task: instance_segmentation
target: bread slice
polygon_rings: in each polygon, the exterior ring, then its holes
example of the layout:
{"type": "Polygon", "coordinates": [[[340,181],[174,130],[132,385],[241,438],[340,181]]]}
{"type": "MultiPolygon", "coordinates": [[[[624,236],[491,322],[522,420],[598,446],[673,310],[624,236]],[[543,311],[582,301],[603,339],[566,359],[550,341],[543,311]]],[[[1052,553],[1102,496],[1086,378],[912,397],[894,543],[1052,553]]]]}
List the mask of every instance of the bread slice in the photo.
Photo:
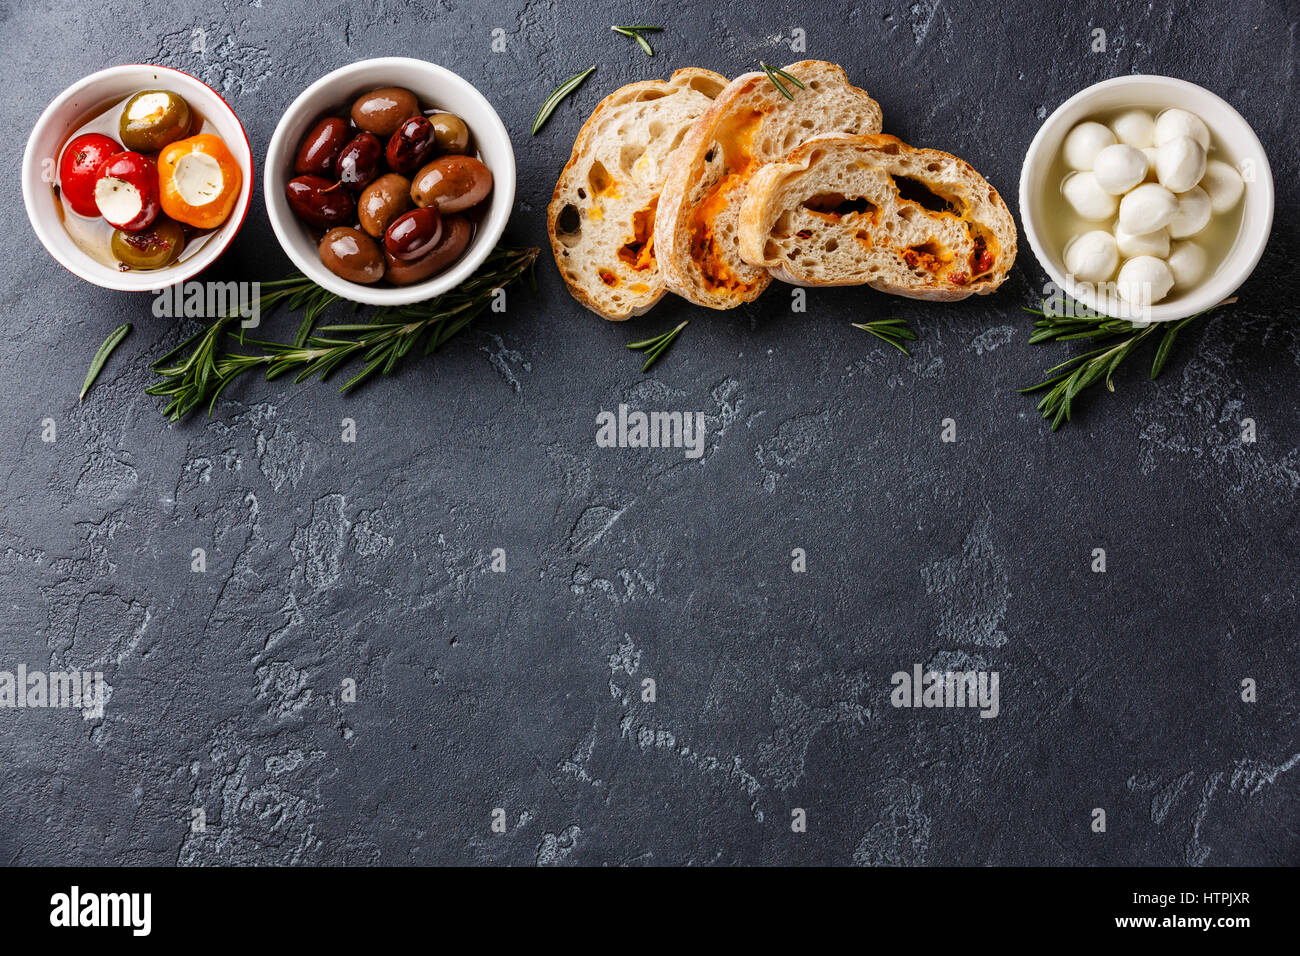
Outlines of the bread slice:
{"type": "Polygon", "coordinates": [[[943,151],[912,148],[889,134],[814,139],[793,150],[784,161],[767,165],[752,177],[740,213],[739,253],[745,261],[793,284],[812,286],[867,284],[881,291],[917,299],[952,301],[993,292],[1006,278],[1016,256],[1017,240],[1015,222],[997,191],[966,162],[943,151]]]}
{"type": "Polygon", "coordinates": [[[767,163],[783,158],[804,140],[823,135],[879,132],[882,118],[880,106],[864,91],[851,86],[844,71],[835,64],[810,59],[784,68],[804,84],[804,90],[785,82],[793,97],[787,100],[765,73],[747,73],[733,80],[689,132],[664,185],[655,226],[655,244],[662,274],[669,289],[697,304],[717,309],[733,308],[757,297],[771,280],[768,270],[751,266],[740,258],[738,247],[739,210],[749,178],[767,163]]]}
{"type": "Polygon", "coordinates": [[[686,133],[728,83],[724,75],[693,68],[674,71],[670,80],[639,82],[624,86],[601,101],[578,134],[571,157],[560,176],[548,209],[548,231],[556,263],[573,297],[606,319],[618,321],[644,313],[661,299],[665,291],[657,263],[653,238],[656,211],[663,182],[686,133]]]}

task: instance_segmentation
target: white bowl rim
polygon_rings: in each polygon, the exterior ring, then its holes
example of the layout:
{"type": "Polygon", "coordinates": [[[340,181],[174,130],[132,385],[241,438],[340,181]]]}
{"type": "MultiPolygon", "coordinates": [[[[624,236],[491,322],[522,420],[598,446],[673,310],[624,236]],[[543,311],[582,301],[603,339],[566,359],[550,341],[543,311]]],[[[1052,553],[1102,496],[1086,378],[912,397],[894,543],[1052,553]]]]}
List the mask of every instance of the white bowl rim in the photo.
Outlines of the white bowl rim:
{"type": "MultiPolygon", "coordinates": [[[[1030,216],[1030,172],[1041,163],[1051,161],[1042,159],[1047,133],[1059,115],[1101,91],[1129,85],[1154,85],[1212,99],[1231,117],[1235,117],[1248,148],[1253,147],[1261,159],[1253,186],[1267,197],[1264,220],[1250,230],[1258,233],[1255,247],[1246,259],[1230,272],[1217,272],[1197,288],[1169,304],[1155,304],[1145,311],[1143,321],[1175,321],[1206,311],[1230,296],[1252,273],[1262,257],[1271,234],[1275,201],[1274,181],[1264,147],[1248,121],[1228,102],[1210,90],[1190,81],[1158,74],[1127,74],[1090,85],[1065,100],[1043,121],[1032,140],[1022,165],[1019,187],[1019,201],[1022,227],[1039,264],[1062,292],[1097,312],[1120,318],[1133,319],[1135,314],[1124,309],[1118,315],[1104,307],[1106,301],[1098,298],[1093,290],[1080,290],[1061,272],[1054,267],[1030,216]]],[[[1233,248],[1247,237],[1244,221],[1233,248]]]]}
{"type": "Polygon", "coordinates": [[[252,184],[256,177],[252,147],[246,131],[236,112],[217,91],[200,79],[179,69],[158,64],[128,63],[105,68],[88,75],[65,89],[47,105],[28,137],[22,165],[22,189],[29,220],[41,243],[58,264],[80,279],[105,289],[129,292],[153,291],[174,286],[193,278],[217,260],[229,247],[245,222],[251,204],[252,184]],[[247,159],[247,169],[232,218],[238,214],[239,220],[221,244],[209,243],[195,255],[174,266],[150,272],[148,277],[157,280],[146,290],[124,277],[137,277],[146,273],[140,272],[117,273],[105,266],[102,273],[87,274],[75,267],[58,253],[42,217],[36,214],[38,199],[31,185],[32,168],[39,160],[35,147],[38,136],[53,120],[56,109],[68,100],[108,78],[140,69],[162,70],[181,75],[207,89],[220,102],[243,136],[247,159]]]}
{"type": "MultiPolygon", "coordinates": [[[[491,253],[503,233],[513,211],[516,183],[516,164],[513,146],[507,129],[489,100],[469,81],[447,68],[429,61],[411,57],[379,57],[355,61],[329,72],[305,88],[282,113],[267,149],[263,175],[264,203],[275,235],[285,253],[298,269],[318,285],[347,300],[381,306],[400,306],[422,302],[453,289],[467,279],[491,253]],[[319,91],[361,72],[374,69],[399,71],[414,69],[459,88],[482,108],[485,116],[503,143],[508,169],[492,168],[494,197],[504,211],[498,218],[492,209],[480,224],[471,247],[451,268],[424,281],[407,286],[373,286],[354,283],[337,276],[322,265],[316,256],[300,256],[290,241],[288,229],[300,230],[304,228],[287,207],[287,201],[272,181],[277,174],[274,157],[283,150],[289,121],[303,103],[319,91]]],[[[474,136],[482,136],[478,129],[473,129],[474,136]]],[[[405,85],[395,78],[393,85],[405,85]]]]}

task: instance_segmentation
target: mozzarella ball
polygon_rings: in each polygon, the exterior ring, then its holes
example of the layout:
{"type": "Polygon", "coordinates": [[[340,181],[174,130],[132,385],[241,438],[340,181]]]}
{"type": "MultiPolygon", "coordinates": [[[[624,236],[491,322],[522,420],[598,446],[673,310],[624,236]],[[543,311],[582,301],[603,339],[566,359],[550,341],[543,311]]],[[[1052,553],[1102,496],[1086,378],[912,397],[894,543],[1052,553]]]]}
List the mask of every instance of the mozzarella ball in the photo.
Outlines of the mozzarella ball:
{"type": "Polygon", "coordinates": [[[1110,125],[1119,142],[1140,149],[1153,146],[1155,142],[1154,135],[1155,122],[1150,113],[1140,109],[1128,110],[1119,116],[1110,125]]]}
{"type": "Polygon", "coordinates": [[[1157,158],[1157,177],[1160,184],[1174,193],[1186,192],[1198,184],[1204,173],[1207,165],[1205,149],[1195,140],[1186,136],[1175,138],[1158,147],[1157,158]]]}
{"type": "Polygon", "coordinates": [[[1117,283],[1118,291],[1121,298],[1133,305],[1146,306],[1157,302],[1164,298],[1173,286],[1174,278],[1169,266],[1162,260],[1152,256],[1140,256],[1127,261],[1120,270],[1117,283]]]}
{"type": "Polygon", "coordinates": [[[1240,199],[1245,187],[1241,176],[1236,169],[1227,163],[1217,160],[1213,160],[1207,163],[1205,173],[1200,183],[1201,188],[1208,194],[1212,210],[1216,213],[1224,213],[1233,208],[1240,199]]]}
{"type": "Polygon", "coordinates": [[[1102,188],[1113,195],[1121,195],[1142,182],[1146,175],[1148,166],[1147,159],[1139,149],[1132,146],[1121,144],[1116,144],[1103,148],[1097,155],[1094,162],[1094,175],[1102,188]]]}
{"type": "Polygon", "coordinates": [[[1077,280],[1089,282],[1099,282],[1109,279],[1118,265],[1119,256],[1115,240],[1110,234],[1102,230],[1093,230],[1073,238],[1064,250],[1064,260],[1067,272],[1077,280]]]}
{"type": "Polygon", "coordinates": [[[1207,261],[1207,254],[1201,246],[1191,241],[1182,241],[1174,244],[1173,248],[1167,259],[1167,264],[1173,276],[1176,289],[1185,289],[1196,284],[1204,274],[1207,261]]]}
{"type": "Polygon", "coordinates": [[[1184,239],[1201,231],[1209,223],[1212,213],[1210,198],[1202,188],[1194,187],[1190,190],[1177,195],[1179,206],[1178,212],[1168,226],[1170,236],[1175,239],[1184,239]]]}
{"type": "Polygon", "coordinates": [[[1172,192],[1160,185],[1154,184],[1142,184],[1124,196],[1119,205],[1119,225],[1130,235],[1142,235],[1166,227],[1178,212],[1178,200],[1172,192]]]}
{"type": "Polygon", "coordinates": [[[1170,248],[1169,229],[1163,228],[1146,234],[1134,235],[1117,226],[1115,230],[1115,239],[1119,252],[1126,258],[1141,256],[1152,256],[1163,258],[1169,254],[1170,248]]]}
{"type": "Polygon", "coordinates": [[[1147,161],[1148,165],[1147,171],[1143,181],[1147,182],[1155,182],[1157,177],[1157,167],[1158,149],[1155,147],[1147,147],[1142,149],[1142,152],[1147,161]]]}
{"type": "Polygon", "coordinates": [[[1090,220],[1105,220],[1110,218],[1116,213],[1117,199],[1101,187],[1093,173],[1089,171],[1080,171],[1067,176],[1062,185],[1062,193],[1071,206],[1082,218],[1090,220]]]}
{"type": "Polygon", "coordinates": [[[1159,147],[1174,139],[1185,136],[1196,140],[1203,149],[1210,148],[1210,135],[1206,124],[1196,115],[1182,109],[1173,108],[1163,111],[1156,119],[1154,129],[1154,144],[1159,147]]]}
{"type": "Polygon", "coordinates": [[[1072,168],[1078,170],[1092,170],[1096,155],[1107,146],[1115,144],[1116,138],[1112,131],[1099,123],[1090,121],[1079,124],[1065,137],[1063,149],[1066,162],[1072,168]]]}

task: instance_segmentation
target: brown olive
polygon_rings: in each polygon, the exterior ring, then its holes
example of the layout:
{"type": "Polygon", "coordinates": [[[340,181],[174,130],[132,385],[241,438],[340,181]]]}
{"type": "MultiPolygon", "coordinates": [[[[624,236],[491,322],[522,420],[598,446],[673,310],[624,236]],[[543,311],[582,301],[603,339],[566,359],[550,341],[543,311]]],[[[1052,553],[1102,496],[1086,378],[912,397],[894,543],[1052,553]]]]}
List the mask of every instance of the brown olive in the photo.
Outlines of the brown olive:
{"type": "Polygon", "coordinates": [[[325,117],[316,123],[308,132],[301,142],[294,162],[294,171],[296,175],[309,174],[328,177],[332,175],[338,155],[349,138],[349,127],[345,121],[337,117],[325,117]]]}
{"type": "Polygon", "coordinates": [[[346,280],[363,284],[375,283],[384,276],[384,261],[378,246],[372,238],[359,230],[348,227],[338,227],[327,232],[321,241],[319,251],[321,262],[332,272],[346,280]]]}
{"type": "Polygon", "coordinates": [[[339,154],[335,168],[335,176],[348,189],[359,192],[379,174],[383,150],[380,140],[371,132],[361,132],[346,144],[339,154]]]}
{"type": "Polygon", "coordinates": [[[389,167],[395,172],[408,175],[422,166],[433,153],[435,142],[432,126],[428,120],[422,116],[416,116],[404,120],[400,127],[391,136],[387,145],[386,156],[389,167]]]}
{"type": "Polygon", "coordinates": [[[286,184],[286,196],[291,207],[297,216],[309,224],[326,229],[351,221],[355,213],[355,206],[351,195],[324,177],[305,175],[294,178],[286,184]]]}
{"type": "Polygon", "coordinates": [[[476,158],[458,155],[447,155],[436,159],[421,169],[413,181],[411,194],[416,206],[435,206],[443,213],[457,212],[470,208],[488,196],[493,186],[492,174],[486,165],[476,158]]]}
{"type": "Polygon", "coordinates": [[[390,172],[373,181],[361,194],[358,201],[358,214],[360,223],[365,232],[376,238],[382,236],[393,219],[411,207],[410,180],[403,176],[390,172]]]}
{"type": "Polygon", "coordinates": [[[440,215],[435,207],[412,209],[394,219],[384,235],[384,250],[392,258],[406,262],[421,258],[440,242],[443,227],[440,215]]]}
{"type": "Polygon", "coordinates": [[[469,131],[467,125],[458,116],[448,113],[435,113],[428,118],[433,129],[437,151],[443,154],[463,154],[467,152],[469,143],[469,131]]]}
{"type": "Polygon", "coordinates": [[[385,275],[388,281],[396,285],[407,285],[424,280],[444,270],[460,258],[468,245],[474,229],[467,218],[459,215],[451,215],[443,218],[443,233],[440,242],[421,258],[408,262],[398,260],[386,252],[385,257],[387,264],[385,275]]]}
{"type": "Polygon", "coordinates": [[[408,89],[389,87],[372,91],[361,96],[354,103],[351,109],[351,118],[357,127],[381,137],[391,136],[404,120],[420,112],[417,98],[408,89]]]}

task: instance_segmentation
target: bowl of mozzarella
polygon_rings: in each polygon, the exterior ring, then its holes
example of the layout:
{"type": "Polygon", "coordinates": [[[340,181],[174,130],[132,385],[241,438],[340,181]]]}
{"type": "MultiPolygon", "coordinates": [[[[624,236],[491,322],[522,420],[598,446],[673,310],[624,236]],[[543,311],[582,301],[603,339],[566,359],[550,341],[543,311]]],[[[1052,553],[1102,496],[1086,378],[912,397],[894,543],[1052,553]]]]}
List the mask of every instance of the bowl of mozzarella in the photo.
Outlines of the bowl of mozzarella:
{"type": "Polygon", "coordinates": [[[1180,320],[1207,310],[1232,295],[1259,263],[1271,231],[1274,202],[1272,175],[1264,148],[1246,120],[1222,98],[1194,84],[1171,77],[1135,75],[1108,80],[1078,92],[1047,118],[1032,142],[1022,169],[1019,198],[1023,225],[1033,252],[1057,288],[1091,311],[1139,323],[1180,320]]]}

